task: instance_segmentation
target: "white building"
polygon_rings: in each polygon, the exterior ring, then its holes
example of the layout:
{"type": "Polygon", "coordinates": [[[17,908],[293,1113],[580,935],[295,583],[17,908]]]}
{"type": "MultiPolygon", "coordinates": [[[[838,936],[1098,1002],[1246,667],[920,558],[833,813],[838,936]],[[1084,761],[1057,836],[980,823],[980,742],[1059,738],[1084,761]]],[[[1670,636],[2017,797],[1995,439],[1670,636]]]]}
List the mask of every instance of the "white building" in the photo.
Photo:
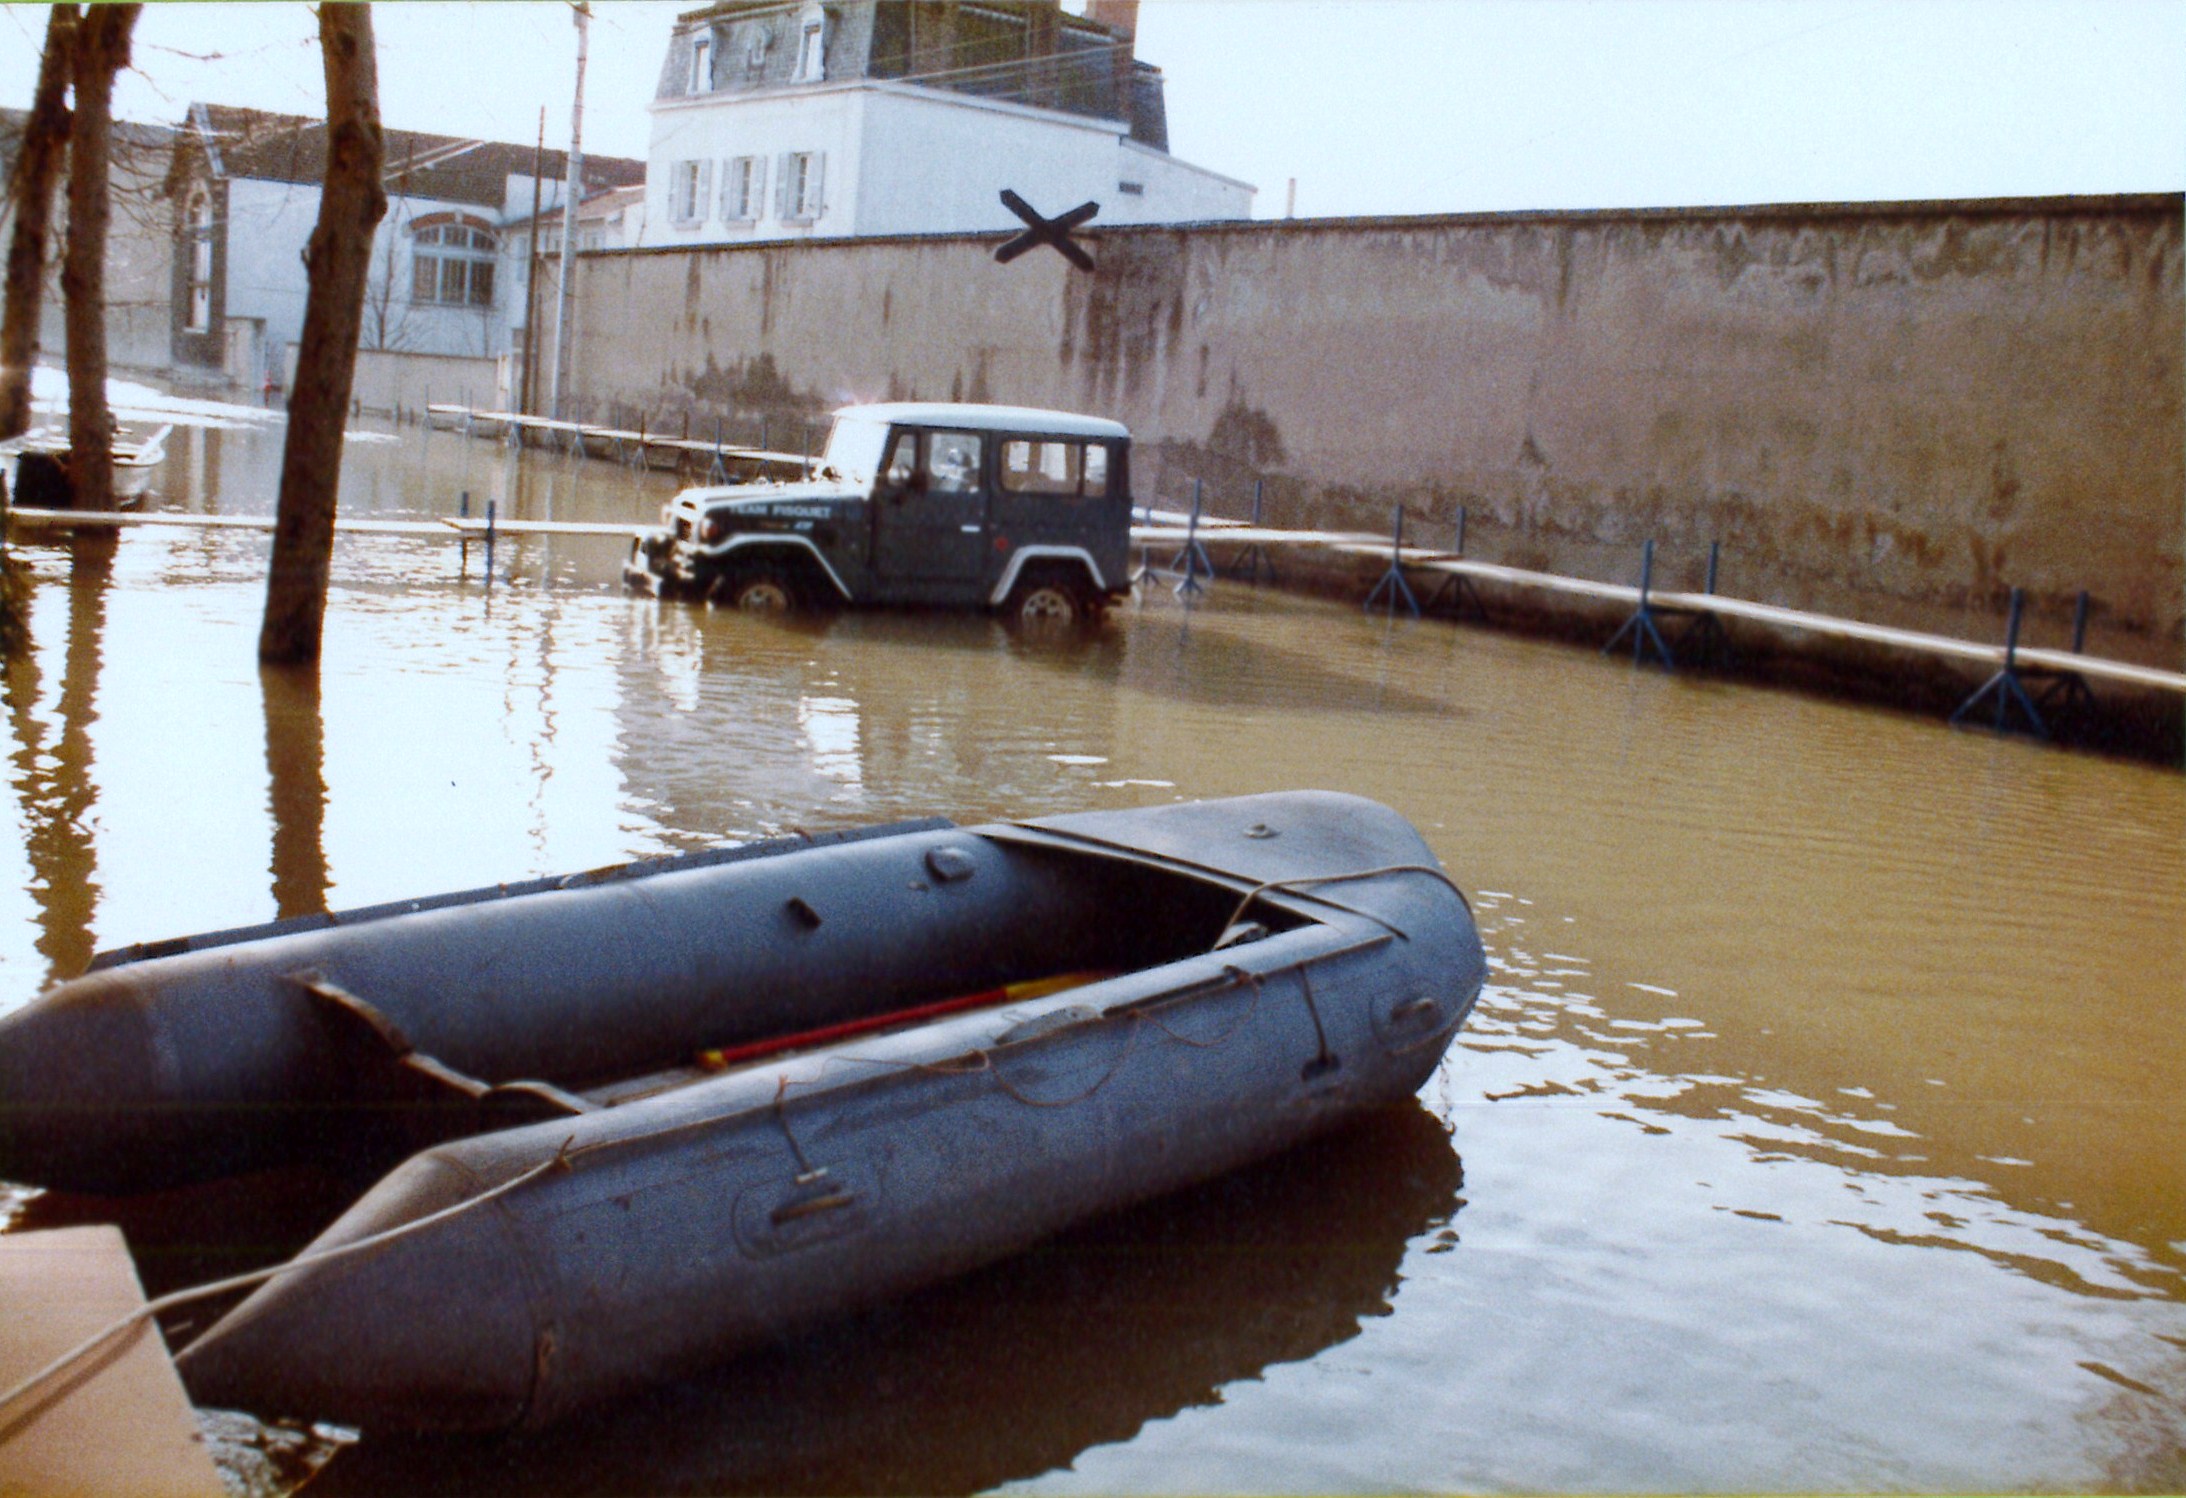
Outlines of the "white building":
{"type": "Polygon", "coordinates": [[[679,17],[654,103],[644,243],[654,245],[1021,228],[998,194],[1009,187],[1050,217],[1089,199],[1100,203],[1100,225],[1249,217],[1255,188],[1168,155],[1161,72],[1132,56],[1136,0],[1090,0],[1085,16],[1065,14],[1058,0],[728,0],[679,17]]]}
{"type": "MultiPolygon", "coordinates": [[[[196,104],[177,143],[177,236],[172,295],[174,364],[225,373],[252,383],[282,367],[288,346],[300,337],[307,291],[303,254],[317,220],[325,165],[325,121],[196,104]]],[[[529,233],[520,232],[533,214],[535,147],[387,129],[384,174],[389,207],[375,234],[360,344],[363,350],[483,357],[507,355],[522,337],[529,233]]],[[[586,192],[643,183],[645,163],[623,158],[586,157],[586,192]]],[[[550,150],[537,160],[540,208],[559,206],[567,170],[563,153],[550,150]]]]}

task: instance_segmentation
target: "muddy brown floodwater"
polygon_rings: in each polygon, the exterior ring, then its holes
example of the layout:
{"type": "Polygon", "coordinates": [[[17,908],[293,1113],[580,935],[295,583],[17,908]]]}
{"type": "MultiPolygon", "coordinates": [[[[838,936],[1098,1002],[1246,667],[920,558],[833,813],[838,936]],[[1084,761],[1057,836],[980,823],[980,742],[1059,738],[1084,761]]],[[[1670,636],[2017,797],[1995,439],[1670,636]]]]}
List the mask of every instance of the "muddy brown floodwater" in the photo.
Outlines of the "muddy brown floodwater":
{"type": "MultiPolygon", "coordinates": [[[[2186,1459],[2186,782],[2175,772],[1954,733],[1931,721],[1760,689],[1660,677],[1575,649],[1226,586],[1190,613],[1159,597],[1074,646],[1030,646],[981,618],[889,614],[786,626],[620,596],[613,542],[505,543],[490,592],[438,542],[343,540],[318,679],[262,678],[253,660],[264,538],[138,531],[101,574],[34,546],[33,655],[8,676],[10,866],[0,881],[0,1008],[13,1007],[106,946],[778,833],[945,812],[964,821],[1312,785],[1373,795],[1411,817],[1476,901],[1495,971],[1481,1010],[1414,1106],[1207,1187],[1093,1224],[1008,1263],[526,1440],[420,1441],[367,1431],[320,1478],[324,1492],[1098,1490],[2179,1489],[2186,1459]]],[[[462,488],[525,516],[646,519],[671,485],[661,478],[410,433],[351,445],[343,495],[349,512],[449,512],[462,488]]],[[[292,1246],[325,1205],[291,1193],[243,1212],[230,1197],[137,1210],[131,1230],[156,1285],[292,1246]]],[[[188,433],[169,469],[173,503],[238,513],[270,505],[279,433],[188,433]]],[[[0,1207],[17,1229],[89,1210],[13,1191],[0,1207]]]]}

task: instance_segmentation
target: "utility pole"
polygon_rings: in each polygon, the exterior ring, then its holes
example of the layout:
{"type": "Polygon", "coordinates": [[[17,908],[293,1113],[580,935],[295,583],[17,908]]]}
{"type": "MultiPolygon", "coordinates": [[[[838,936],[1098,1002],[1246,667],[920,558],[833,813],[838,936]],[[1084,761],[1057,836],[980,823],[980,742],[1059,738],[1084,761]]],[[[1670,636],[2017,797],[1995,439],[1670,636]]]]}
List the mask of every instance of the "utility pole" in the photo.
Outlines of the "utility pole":
{"type": "Polygon", "coordinates": [[[541,212],[541,179],[543,172],[543,144],[547,110],[543,105],[540,111],[537,143],[535,147],[531,220],[527,243],[526,311],[522,375],[517,409],[526,414],[536,414],[534,403],[537,391],[536,370],[537,339],[536,318],[537,312],[536,279],[540,261],[539,236],[541,212]]]}
{"type": "Polygon", "coordinates": [[[587,54],[589,7],[585,0],[579,0],[571,7],[578,38],[576,84],[573,106],[572,133],[565,190],[563,239],[561,249],[557,318],[555,328],[555,359],[549,390],[549,413],[555,420],[564,419],[564,403],[574,349],[569,327],[572,307],[574,257],[576,245],[578,201],[581,192],[583,88],[587,54]]]}

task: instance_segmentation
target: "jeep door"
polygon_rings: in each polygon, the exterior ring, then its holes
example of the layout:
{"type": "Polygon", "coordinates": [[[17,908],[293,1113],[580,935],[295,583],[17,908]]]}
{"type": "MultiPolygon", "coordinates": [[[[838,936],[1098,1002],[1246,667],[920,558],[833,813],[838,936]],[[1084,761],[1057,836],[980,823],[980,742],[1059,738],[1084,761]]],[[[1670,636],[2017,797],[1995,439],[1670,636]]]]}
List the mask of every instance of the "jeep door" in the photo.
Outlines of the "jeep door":
{"type": "Polygon", "coordinates": [[[995,488],[989,523],[997,547],[1053,557],[1083,552],[1106,587],[1120,588],[1127,573],[1130,501],[1126,442],[1097,438],[1005,435],[997,438],[995,488]]]}
{"type": "Polygon", "coordinates": [[[983,602],[981,586],[988,570],[986,458],[988,443],[984,434],[966,431],[901,429],[895,434],[877,482],[874,515],[873,573],[882,596],[925,601],[983,602]]]}

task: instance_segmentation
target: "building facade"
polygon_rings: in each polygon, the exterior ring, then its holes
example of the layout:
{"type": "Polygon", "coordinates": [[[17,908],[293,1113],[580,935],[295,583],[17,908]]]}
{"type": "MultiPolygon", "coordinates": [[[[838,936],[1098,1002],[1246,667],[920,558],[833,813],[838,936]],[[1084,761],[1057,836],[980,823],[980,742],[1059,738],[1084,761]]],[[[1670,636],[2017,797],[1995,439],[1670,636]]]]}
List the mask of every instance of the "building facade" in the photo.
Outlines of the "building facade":
{"type": "MultiPolygon", "coordinates": [[[[317,219],[326,158],[325,121],[194,103],[177,149],[171,331],[173,363],[250,384],[279,378],[288,347],[299,339],[307,293],[303,254],[317,219]]],[[[487,357],[506,355],[521,342],[534,190],[542,210],[560,205],[568,168],[564,152],[391,129],[385,132],[388,209],[376,232],[359,346],[362,350],[487,357]]],[[[643,183],[645,163],[625,158],[587,157],[584,162],[586,195],[643,183]]]]}
{"type": "Polygon", "coordinates": [[[1054,0],[728,0],[678,18],[651,111],[646,242],[655,245],[1010,229],[1020,225],[998,197],[1008,187],[1050,215],[1093,199],[1103,225],[1249,218],[1254,188],[1169,155],[1161,73],[1133,55],[1136,3],[1092,0],[1084,16],[1066,14],[1054,0]]]}
{"type": "MultiPolygon", "coordinates": [[[[174,247],[171,198],[175,132],[165,127],[114,121],[110,137],[109,204],[105,274],[106,344],[111,367],[147,370],[164,368],[169,360],[169,295],[174,247]]],[[[37,342],[44,362],[59,364],[65,348],[65,309],[59,280],[66,235],[67,199],[65,173],[55,183],[37,342]]],[[[26,111],[0,108],[0,182],[11,182],[27,119],[26,111]]],[[[0,245],[11,242],[16,206],[6,192],[0,192],[0,245]]]]}

